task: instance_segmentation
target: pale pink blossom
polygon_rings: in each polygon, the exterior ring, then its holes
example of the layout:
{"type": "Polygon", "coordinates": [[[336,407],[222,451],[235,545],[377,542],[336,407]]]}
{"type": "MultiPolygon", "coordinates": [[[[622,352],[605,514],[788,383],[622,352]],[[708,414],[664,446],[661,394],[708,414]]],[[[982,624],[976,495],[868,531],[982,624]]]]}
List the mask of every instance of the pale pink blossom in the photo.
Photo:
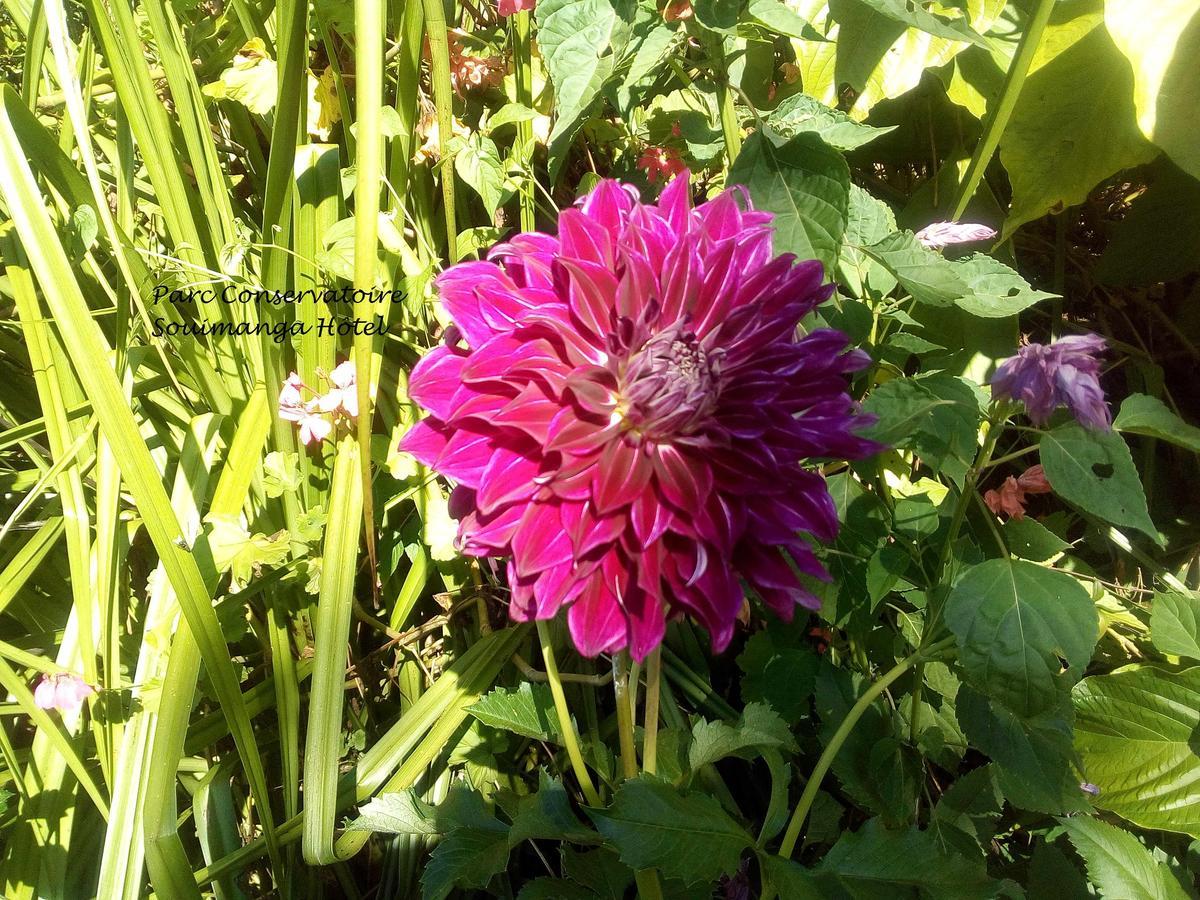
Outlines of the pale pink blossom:
{"type": "Polygon", "coordinates": [[[72,715],[78,713],[87,697],[95,694],[95,689],[78,676],[70,673],[57,675],[43,676],[34,691],[34,701],[38,707],[45,710],[56,709],[63,715],[72,715]]]}
{"type": "Polygon", "coordinates": [[[327,393],[318,398],[317,404],[322,412],[334,412],[340,410],[350,417],[356,417],[358,413],[358,403],[355,365],[348,360],[336,367],[328,376],[332,386],[327,393]]]}
{"type": "Polygon", "coordinates": [[[513,15],[520,11],[529,10],[533,10],[536,4],[536,0],[499,0],[498,7],[498,12],[500,16],[505,17],[513,15]]]}
{"type": "Polygon", "coordinates": [[[940,249],[950,244],[963,243],[988,240],[996,236],[995,230],[983,224],[946,222],[937,222],[927,226],[916,233],[917,240],[926,247],[932,249],[940,249]]]}

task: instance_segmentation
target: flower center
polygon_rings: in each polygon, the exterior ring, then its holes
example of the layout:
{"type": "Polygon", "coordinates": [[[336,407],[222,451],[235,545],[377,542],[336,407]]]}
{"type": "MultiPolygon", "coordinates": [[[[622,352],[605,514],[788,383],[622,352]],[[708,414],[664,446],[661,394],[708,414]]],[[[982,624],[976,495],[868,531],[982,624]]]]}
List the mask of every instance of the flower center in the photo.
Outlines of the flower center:
{"type": "Polygon", "coordinates": [[[630,357],[620,379],[618,411],[631,429],[647,439],[660,441],[693,433],[703,426],[716,407],[719,391],[719,367],[717,358],[703,349],[695,336],[681,324],[656,335],[630,357]]]}

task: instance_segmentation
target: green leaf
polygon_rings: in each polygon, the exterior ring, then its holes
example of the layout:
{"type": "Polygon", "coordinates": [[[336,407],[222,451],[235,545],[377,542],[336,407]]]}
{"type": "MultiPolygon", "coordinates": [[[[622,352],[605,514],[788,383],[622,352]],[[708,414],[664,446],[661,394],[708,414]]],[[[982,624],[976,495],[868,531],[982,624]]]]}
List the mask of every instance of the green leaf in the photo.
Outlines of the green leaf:
{"type": "Polygon", "coordinates": [[[716,31],[732,33],[737,24],[742,4],[740,0],[697,0],[693,4],[695,20],[706,28],[716,31]]]}
{"type": "Polygon", "coordinates": [[[1138,124],[1143,134],[1164,150],[1179,165],[1193,176],[1200,179],[1200,145],[1193,127],[1196,109],[1200,107],[1200,75],[1194,63],[1200,55],[1200,9],[1193,0],[1161,0],[1152,4],[1131,0],[1107,0],[1104,6],[1105,23],[1113,40],[1133,66],[1135,104],[1138,124]]]}
{"type": "Polygon", "coordinates": [[[1082,758],[1087,779],[1102,790],[1093,803],[1143,827],[1181,832],[1200,838],[1200,748],[1195,737],[1200,731],[1200,667],[1174,673],[1150,666],[1132,665],[1111,674],[1086,678],[1074,689],[1076,747],[1082,758]]]}
{"type": "Polygon", "coordinates": [[[1086,795],[1079,788],[1080,779],[1074,770],[1071,721],[1072,709],[1066,698],[1054,709],[1035,717],[1023,719],[964,684],[956,695],[956,715],[970,745],[988,755],[998,765],[997,778],[1002,793],[1016,807],[1032,811],[1059,814],[1084,811],[1089,808],[1086,795]]]}
{"type": "Polygon", "coordinates": [[[868,143],[894,130],[897,126],[877,127],[855,121],[841,111],[829,107],[806,94],[801,93],[785,98],[765,119],[773,130],[788,139],[802,133],[814,133],[829,146],[842,151],[849,151],[868,143]]]}
{"type": "Polygon", "coordinates": [[[561,781],[550,778],[544,770],[539,773],[539,785],[536,793],[520,798],[509,834],[510,848],[526,839],[563,840],[579,843],[599,842],[599,835],[582,823],[571,809],[569,797],[561,781]]]}
{"type": "Polygon", "coordinates": [[[263,461],[263,487],[267,497],[274,498],[298,489],[301,481],[298,465],[299,455],[294,452],[271,451],[263,461]]]}
{"type": "Polygon", "coordinates": [[[345,824],[345,831],[366,831],[389,834],[437,835],[445,833],[445,828],[439,825],[436,810],[424,802],[411,789],[397,792],[381,793],[359,808],[359,817],[345,824]]]}
{"type": "Polygon", "coordinates": [[[605,900],[624,900],[627,889],[634,880],[634,872],[623,864],[613,850],[603,847],[587,851],[579,851],[564,845],[561,850],[562,875],[578,884],[587,886],[605,900]]]}
{"type": "Polygon", "coordinates": [[[485,724],[538,740],[560,741],[552,692],[548,684],[524,682],[516,689],[496,688],[468,709],[474,717],[485,724]]]}
{"type": "Polygon", "coordinates": [[[751,20],[777,33],[794,38],[821,39],[821,35],[802,17],[780,0],[749,0],[746,13],[751,20]]]}
{"type": "Polygon", "coordinates": [[[972,770],[956,780],[939,799],[933,811],[929,828],[936,829],[940,837],[963,849],[968,849],[965,842],[956,837],[953,832],[968,836],[971,842],[970,852],[982,852],[994,835],[996,822],[1003,811],[1004,799],[999,789],[994,763],[972,770]]]}
{"type": "Polygon", "coordinates": [[[1053,298],[1058,295],[1033,289],[1016,271],[986,254],[976,253],[954,262],[958,273],[969,286],[969,294],[954,301],[959,307],[974,315],[992,318],[1013,315],[1043,300],[1053,298]]]}
{"type": "Polygon", "coordinates": [[[915,898],[968,900],[994,897],[997,886],[987,875],[983,858],[971,859],[940,846],[934,833],[913,827],[896,830],[885,829],[879,819],[870,819],[854,832],[845,833],[814,869],[806,870],[791,861],[762,857],[766,868],[786,898],[855,898],[859,900],[895,900],[899,898],[915,898]]]}
{"type": "Polygon", "coordinates": [[[1007,238],[1020,224],[1083,202],[1098,183],[1123,169],[1149,162],[1157,152],[1137,130],[1133,98],[1133,79],[1130,69],[1103,28],[1098,27],[1027,78],[1001,142],[1001,159],[1009,175],[1013,191],[1012,205],[1001,238],[1007,238]]]}
{"type": "Polygon", "coordinates": [[[1146,286],[1177,279],[1200,267],[1200,182],[1173,164],[1150,167],[1152,180],[1145,192],[1132,199],[1125,215],[1111,226],[1108,242],[1095,268],[1095,278],[1106,285],[1125,286],[1146,286]]]}
{"type": "Polygon", "coordinates": [[[517,900],[596,900],[598,895],[590,890],[571,881],[564,879],[549,877],[544,877],[531,880],[525,884],[517,895],[517,900]]]}
{"type": "Polygon", "coordinates": [[[964,379],[940,373],[915,378],[897,378],[875,388],[864,402],[864,411],[877,416],[879,420],[867,434],[874,439],[889,445],[915,451],[928,465],[961,483],[977,451],[977,437],[982,415],[978,388],[964,379]]]}
{"type": "Polygon", "coordinates": [[[798,629],[785,630],[783,625],[773,620],[767,628],[754,634],[747,642],[743,651],[737,659],[737,665],[743,673],[741,684],[741,697],[747,702],[761,701],[766,703],[788,723],[795,724],[807,713],[810,699],[814,688],[818,657],[804,639],[798,629]]]}
{"type": "Polygon", "coordinates": [[[939,254],[921,245],[910,231],[892,233],[874,244],[860,248],[864,253],[876,261],[895,277],[905,291],[919,302],[935,306],[949,306],[972,292],[959,267],[939,254]]]}
{"type": "Polygon", "coordinates": [[[1118,431],[1146,436],[1165,441],[1196,453],[1200,453],[1200,429],[1185,422],[1173,412],[1159,399],[1142,394],[1132,394],[1124,400],[1112,427],[1118,431]]]}
{"type": "Polygon", "coordinates": [[[1157,531],[1149,516],[1144,492],[1129,450],[1123,439],[1117,433],[1091,431],[1071,422],[1042,435],[1040,442],[1040,458],[1047,477],[1056,494],[1084,511],[1112,524],[1137,528],[1157,541],[1157,531]]]}
{"type": "Polygon", "coordinates": [[[748,138],[729,173],[728,183],[746,185],[754,208],[774,213],[774,248],[777,253],[793,252],[799,259],[819,259],[832,272],[837,260],[847,222],[850,184],[849,170],[844,159],[812,133],[803,133],[776,147],[760,130],[748,138]]]}
{"type": "Polygon", "coordinates": [[[866,298],[868,291],[881,298],[896,287],[896,279],[877,262],[867,256],[861,248],[875,243],[897,230],[895,216],[891,208],[855,184],[851,184],[846,228],[838,266],[839,279],[855,296],[866,298]]]}
{"type": "Polygon", "coordinates": [[[1010,519],[1001,526],[1005,542],[1013,555],[1034,562],[1046,562],[1054,558],[1070,547],[1069,543],[1063,540],[1039,522],[1027,516],[1022,519],[1010,519]]]}
{"type": "Polygon", "coordinates": [[[464,827],[455,829],[438,843],[425,866],[421,879],[422,887],[422,900],[445,900],[455,888],[484,888],[492,877],[504,870],[508,861],[509,849],[505,827],[497,821],[497,828],[464,827]]]}
{"type": "Polygon", "coordinates": [[[902,0],[849,0],[849,2],[860,4],[893,21],[909,27],[913,27],[932,35],[952,40],[966,41],[986,48],[988,44],[986,39],[971,27],[968,21],[960,17],[953,18],[937,15],[925,9],[922,5],[902,0]]]}
{"type": "Polygon", "coordinates": [[[1158,593],[1153,600],[1151,615],[1151,639],[1154,646],[1164,654],[1187,657],[1200,660],[1200,597],[1178,593],[1158,593]]]}
{"type": "Polygon", "coordinates": [[[472,132],[461,147],[454,154],[454,167],[459,177],[479,195],[490,217],[494,217],[507,192],[505,187],[506,175],[498,150],[492,139],[478,132],[472,132]]]}
{"type": "Polygon", "coordinates": [[[609,0],[542,0],[535,9],[539,48],[554,86],[557,116],[550,137],[551,170],[556,172],[570,141],[590,107],[599,97],[606,81],[612,73],[615,55],[612,51],[613,36],[618,26],[617,10],[609,0]]]}
{"type": "Polygon", "coordinates": [[[666,877],[680,879],[689,884],[701,881],[713,881],[721,875],[737,871],[742,851],[752,843],[750,835],[727,814],[714,798],[700,793],[684,793],[647,775],[625,781],[617,791],[611,806],[605,810],[588,810],[598,829],[618,849],[622,862],[636,870],[658,867],[666,877]]]}
{"type": "Polygon", "coordinates": [[[488,118],[486,122],[486,132],[491,133],[506,125],[535,120],[540,115],[537,111],[522,104],[510,102],[504,105],[488,118]]]}
{"type": "Polygon", "coordinates": [[[973,681],[1018,715],[1028,717],[1054,707],[1063,693],[1082,676],[1098,637],[1098,616],[1088,591],[1071,576],[1020,560],[992,559],[969,569],[955,584],[946,603],[945,621],[957,638],[961,664],[973,681]]]}
{"type": "Polygon", "coordinates": [[[1187,900],[1189,895],[1172,875],[1169,867],[1165,866],[1131,834],[1108,823],[1089,817],[1073,817],[1059,820],[1085,864],[1089,877],[1101,896],[1134,900],[1187,900]]]}
{"type": "Polygon", "coordinates": [[[210,526],[208,540],[214,564],[220,572],[230,571],[234,590],[240,590],[265,566],[278,565],[287,559],[290,549],[290,542],[286,531],[281,531],[269,536],[258,533],[251,535],[240,523],[240,515],[210,515],[204,519],[210,526]]]}
{"type": "Polygon", "coordinates": [[[689,766],[694,773],[702,766],[730,756],[746,757],[751,749],[794,749],[795,742],[786,722],[765,703],[748,703],[737,724],[731,725],[721,722],[698,721],[693,728],[692,741],[689,750],[689,766]]]}

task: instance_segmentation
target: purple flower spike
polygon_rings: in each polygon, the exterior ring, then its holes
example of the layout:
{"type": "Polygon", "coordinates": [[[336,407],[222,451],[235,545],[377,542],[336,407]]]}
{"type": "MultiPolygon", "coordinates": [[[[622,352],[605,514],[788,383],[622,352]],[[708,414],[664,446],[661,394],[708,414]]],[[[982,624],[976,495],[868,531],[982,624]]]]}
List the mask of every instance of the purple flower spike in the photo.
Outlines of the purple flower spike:
{"type": "Polygon", "coordinates": [[[1103,338],[1090,334],[1065,337],[1050,345],[1032,343],[1020,348],[1017,355],[1004,362],[998,369],[991,382],[994,398],[1024,402],[1029,418],[1036,424],[1046,423],[1055,408],[1065,405],[1080,423],[1090,429],[1107,431],[1111,426],[1111,416],[1099,379],[1101,362],[1096,356],[1107,348],[1103,338]]]}
{"type": "Polygon", "coordinates": [[[950,244],[967,243],[988,240],[996,236],[996,231],[988,226],[982,224],[949,222],[947,221],[930,224],[915,234],[916,239],[926,247],[932,249],[941,249],[950,244]]]}
{"type": "Polygon", "coordinates": [[[822,330],[797,338],[797,321],[832,294],[818,263],[773,256],[770,214],[742,208],[733,190],[693,209],[687,172],[667,186],[657,205],[642,204],[631,187],[606,180],[559,219],[559,236],[526,232],[493,249],[488,260],[454,265],[437,279],[442,302],[455,322],[448,344],[430,352],[410,374],[411,397],[431,414],[407,433],[400,447],[458,484],[452,499],[460,512],[459,547],[468,556],[509,557],[510,613],[515,620],[547,619],[566,606],[574,643],[587,656],[627,648],[640,661],[661,641],[667,618],[691,613],[707,628],[718,651],[729,643],[743,600],[740,574],[779,615],[790,618],[796,604],[819,607],[796,573],[828,577],[801,533],[829,541],[838,529],[835,507],[821,475],[800,467],[808,457],[858,458],[878,449],[853,431],[865,422],[847,392],[846,376],[870,362],[837,331],[822,330]]]}

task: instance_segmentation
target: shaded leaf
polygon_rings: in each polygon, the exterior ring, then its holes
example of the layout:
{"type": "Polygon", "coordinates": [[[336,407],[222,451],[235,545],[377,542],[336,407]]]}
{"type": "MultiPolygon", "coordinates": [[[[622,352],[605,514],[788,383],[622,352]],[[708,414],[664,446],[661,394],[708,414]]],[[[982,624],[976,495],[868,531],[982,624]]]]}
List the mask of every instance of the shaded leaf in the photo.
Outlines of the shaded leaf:
{"type": "Polygon", "coordinates": [[[1200,429],[1185,422],[1159,399],[1142,394],[1132,394],[1123,401],[1112,427],[1118,431],[1151,437],[1168,442],[1193,452],[1200,453],[1200,429]]]}
{"type": "Polygon", "coordinates": [[[1169,868],[1160,864],[1146,847],[1131,834],[1103,821],[1087,817],[1076,817],[1059,820],[1072,843],[1085,862],[1090,880],[1094,883],[1101,896],[1134,900],[1186,900],[1189,896],[1172,875],[1169,868]]]}
{"type": "Polygon", "coordinates": [[[1159,593],[1154,596],[1151,614],[1151,637],[1154,647],[1165,654],[1188,657],[1200,661],[1200,597],[1178,593],[1159,593]]]}

